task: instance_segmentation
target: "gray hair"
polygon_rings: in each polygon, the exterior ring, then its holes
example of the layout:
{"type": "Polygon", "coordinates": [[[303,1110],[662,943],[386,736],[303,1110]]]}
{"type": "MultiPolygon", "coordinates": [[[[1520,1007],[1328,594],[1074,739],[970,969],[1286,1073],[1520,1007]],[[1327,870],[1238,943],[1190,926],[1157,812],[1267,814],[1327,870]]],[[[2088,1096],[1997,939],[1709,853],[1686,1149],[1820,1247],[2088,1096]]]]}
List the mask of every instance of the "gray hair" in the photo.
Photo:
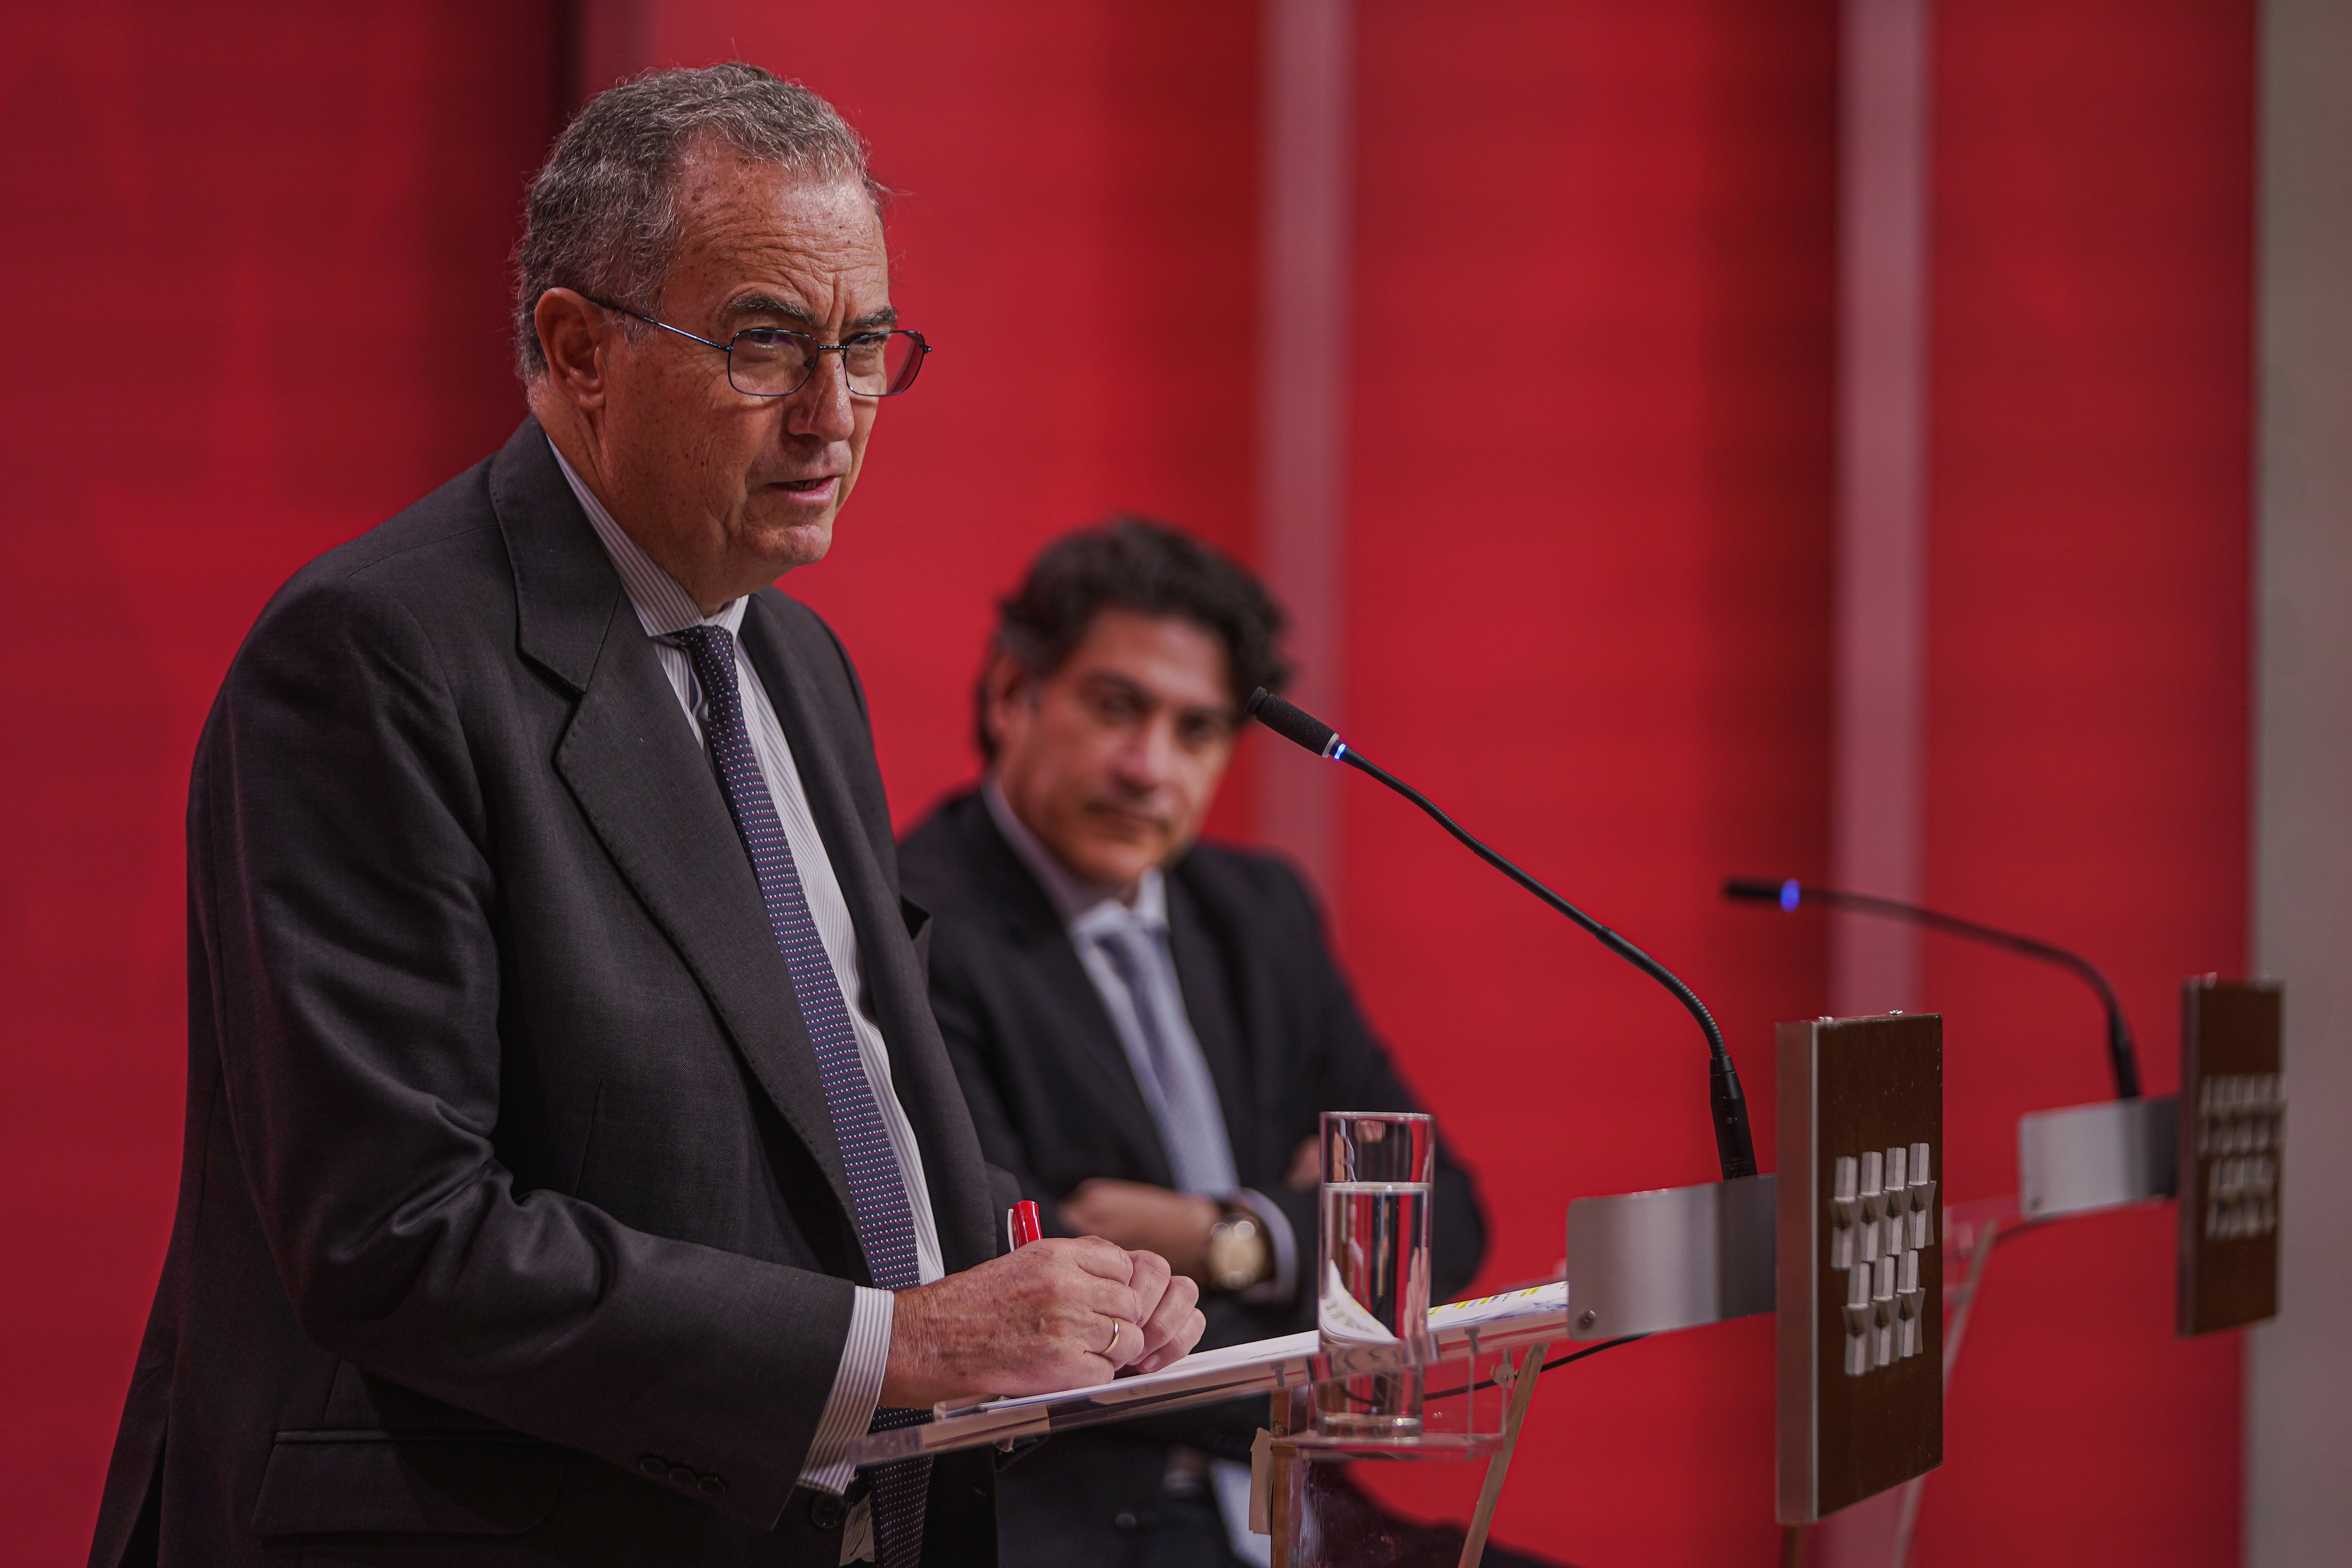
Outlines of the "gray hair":
{"type": "Polygon", "coordinates": [[[880,214],[890,194],[870,174],[866,144],[829,103],[809,89],[748,63],[730,62],[703,68],[652,70],[601,93],[572,118],[528,189],[524,234],[515,255],[514,333],[518,369],[527,384],[543,374],[547,365],[534,323],[535,304],[548,289],[562,287],[653,312],[677,247],[679,225],[675,194],[686,155],[696,143],[711,138],[753,160],[782,166],[814,181],[856,181],[880,214]]]}

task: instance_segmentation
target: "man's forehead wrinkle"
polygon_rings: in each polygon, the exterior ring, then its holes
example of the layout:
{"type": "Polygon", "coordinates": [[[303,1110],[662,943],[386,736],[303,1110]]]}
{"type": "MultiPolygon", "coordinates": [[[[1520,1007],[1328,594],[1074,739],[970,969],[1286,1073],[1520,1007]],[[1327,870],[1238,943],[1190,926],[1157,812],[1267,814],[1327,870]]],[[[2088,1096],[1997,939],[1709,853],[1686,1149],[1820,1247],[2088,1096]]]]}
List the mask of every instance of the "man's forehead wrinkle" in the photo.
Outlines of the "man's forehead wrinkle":
{"type": "MultiPolygon", "coordinates": [[[[730,300],[724,312],[730,319],[756,315],[778,316],[813,327],[821,324],[817,314],[803,304],[757,289],[730,300]]],[[[861,315],[843,324],[845,331],[856,331],[896,324],[898,313],[894,306],[886,306],[861,315]]]]}
{"type": "Polygon", "coordinates": [[[818,316],[805,305],[764,292],[754,291],[736,298],[725,309],[730,317],[759,314],[781,316],[812,325],[816,324],[818,316]]]}
{"type": "Polygon", "coordinates": [[[807,242],[803,237],[773,231],[748,234],[724,225],[711,225],[688,239],[673,272],[707,300],[724,289],[727,292],[704,309],[712,310],[714,323],[733,323],[764,315],[803,330],[821,330],[839,313],[857,308],[856,326],[876,316],[896,316],[887,303],[887,272],[857,254],[856,247],[807,242]]]}
{"type": "Polygon", "coordinates": [[[805,179],[781,166],[744,159],[722,146],[692,153],[678,195],[679,244],[672,274],[694,272],[708,283],[723,281],[743,290],[719,309],[722,320],[765,313],[798,323],[822,322],[845,307],[887,298],[887,266],[878,226],[859,195],[857,205],[797,199],[813,191],[822,195],[839,182],[805,179]]]}

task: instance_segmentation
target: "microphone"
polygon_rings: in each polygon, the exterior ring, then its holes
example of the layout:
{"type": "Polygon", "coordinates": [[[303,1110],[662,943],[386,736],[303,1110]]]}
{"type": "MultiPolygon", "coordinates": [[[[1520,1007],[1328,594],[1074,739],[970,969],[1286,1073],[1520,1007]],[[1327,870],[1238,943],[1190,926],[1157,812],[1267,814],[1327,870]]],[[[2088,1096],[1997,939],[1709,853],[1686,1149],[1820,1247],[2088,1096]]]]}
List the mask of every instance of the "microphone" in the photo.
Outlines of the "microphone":
{"type": "Polygon", "coordinates": [[[1283,737],[1325,759],[1339,762],[1364,773],[1413,804],[1481,858],[1666,988],[1700,1025],[1711,1052],[1710,1086],[1711,1112],[1722,1177],[1728,1180],[1756,1175],[1756,1164],[1748,1110],[1740,1083],[1719,1027],[1703,1003],[1683,982],[1633,943],[1576,908],[1454,823],[1427,797],[1354,751],[1327,724],[1262,687],[1255,689],[1245,705],[1246,713],[1283,737]]]}
{"type": "Polygon", "coordinates": [[[1727,899],[1777,903],[1784,911],[1793,911],[1805,901],[1913,922],[1925,928],[1987,944],[2063,967],[2078,975],[2095,991],[2105,1012],[2110,1064],[2118,1100],[2138,1099],[2142,1092],[2133,1037],[2112,985],[2098,968],[2077,953],[2034,939],[1902,901],[1875,896],[1801,884],[1799,880],[1731,877],[1723,885],[1727,899]]]}

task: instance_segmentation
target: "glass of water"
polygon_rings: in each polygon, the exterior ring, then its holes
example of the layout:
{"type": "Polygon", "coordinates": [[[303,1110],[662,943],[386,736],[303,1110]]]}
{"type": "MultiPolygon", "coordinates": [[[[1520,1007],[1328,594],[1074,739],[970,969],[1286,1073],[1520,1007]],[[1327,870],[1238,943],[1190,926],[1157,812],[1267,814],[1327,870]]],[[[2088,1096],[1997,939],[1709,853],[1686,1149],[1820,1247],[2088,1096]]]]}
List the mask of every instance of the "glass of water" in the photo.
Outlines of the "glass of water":
{"type": "MultiPolygon", "coordinates": [[[[1434,1156],[1434,1118],[1422,1113],[1324,1112],[1321,1121],[1318,1327],[1325,1352],[1339,1355],[1376,1346],[1400,1345],[1419,1354],[1426,1350],[1430,1287],[1430,1204],[1434,1156]]],[[[1318,1388],[1318,1426],[1327,1435],[1370,1437],[1418,1436],[1422,1425],[1423,1375],[1417,1366],[1327,1382],[1318,1388]]]]}

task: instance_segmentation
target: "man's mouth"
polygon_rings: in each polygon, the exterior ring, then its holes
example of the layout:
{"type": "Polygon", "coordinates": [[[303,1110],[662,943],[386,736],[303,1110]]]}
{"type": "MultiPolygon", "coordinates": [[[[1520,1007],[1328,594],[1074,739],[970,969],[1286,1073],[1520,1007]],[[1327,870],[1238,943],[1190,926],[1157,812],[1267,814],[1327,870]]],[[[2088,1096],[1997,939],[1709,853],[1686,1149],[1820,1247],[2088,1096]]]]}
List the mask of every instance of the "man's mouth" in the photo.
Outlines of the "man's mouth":
{"type": "Polygon", "coordinates": [[[1098,822],[1127,834],[1165,834],[1168,830],[1166,823],[1157,816],[1107,803],[1096,802],[1089,805],[1088,811],[1098,822]]]}
{"type": "Polygon", "coordinates": [[[830,500],[835,492],[839,475],[827,474],[805,479],[782,480],[772,483],[768,488],[795,498],[814,501],[830,500]]]}

